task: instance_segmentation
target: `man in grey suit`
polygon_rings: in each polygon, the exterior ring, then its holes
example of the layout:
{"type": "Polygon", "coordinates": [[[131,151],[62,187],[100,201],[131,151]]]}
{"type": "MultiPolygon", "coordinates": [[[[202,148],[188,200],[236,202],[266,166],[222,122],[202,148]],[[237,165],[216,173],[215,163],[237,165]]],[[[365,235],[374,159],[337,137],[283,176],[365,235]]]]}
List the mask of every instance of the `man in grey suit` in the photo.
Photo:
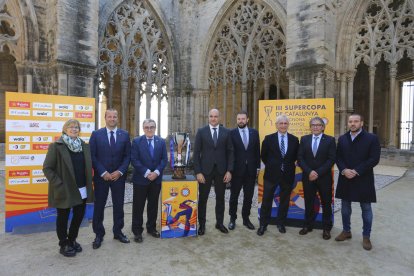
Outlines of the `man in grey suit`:
{"type": "Polygon", "coordinates": [[[234,161],[234,151],[229,130],[219,125],[219,119],[220,113],[216,108],[209,111],[209,125],[199,129],[196,134],[193,158],[194,158],[194,169],[199,185],[199,199],[198,214],[199,224],[198,235],[205,235],[206,210],[207,202],[212,183],[214,182],[216,197],[216,206],[215,210],[216,216],[216,228],[223,233],[228,233],[228,229],[223,225],[225,206],[224,196],[225,192],[225,185],[231,180],[234,161]]]}

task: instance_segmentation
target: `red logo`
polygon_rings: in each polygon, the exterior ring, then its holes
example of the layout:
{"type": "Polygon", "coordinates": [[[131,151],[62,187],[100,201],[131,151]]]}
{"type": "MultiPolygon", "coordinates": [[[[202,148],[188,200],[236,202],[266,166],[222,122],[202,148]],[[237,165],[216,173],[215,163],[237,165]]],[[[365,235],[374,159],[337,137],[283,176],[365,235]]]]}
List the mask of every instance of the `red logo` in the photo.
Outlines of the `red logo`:
{"type": "Polygon", "coordinates": [[[47,150],[49,145],[50,144],[33,144],[32,147],[33,150],[47,150]]]}
{"type": "Polygon", "coordinates": [[[9,107],[15,107],[26,108],[30,108],[30,102],[13,101],[12,101],[9,102],[9,107]]]}
{"type": "Polygon", "coordinates": [[[16,170],[14,171],[9,171],[9,177],[24,176],[29,176],[30,174],[30,170],[16,170]]]}
{"type": "Polygon", "coordinates": [[[82,112],[75,112],[75,118],[92,118],[92,113],[82,112]]]}

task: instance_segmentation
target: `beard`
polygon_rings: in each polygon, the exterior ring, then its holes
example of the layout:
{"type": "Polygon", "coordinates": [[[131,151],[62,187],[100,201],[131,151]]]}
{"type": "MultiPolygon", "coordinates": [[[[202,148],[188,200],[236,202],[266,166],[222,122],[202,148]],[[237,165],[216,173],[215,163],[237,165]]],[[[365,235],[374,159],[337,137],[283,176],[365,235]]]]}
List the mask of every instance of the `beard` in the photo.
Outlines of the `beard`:
{"type": "Polygon", "coordinates": [[[248,125],[244,123],[243,123],[239,123],[238,126],[240,128],[244,128],[248,125]]]}

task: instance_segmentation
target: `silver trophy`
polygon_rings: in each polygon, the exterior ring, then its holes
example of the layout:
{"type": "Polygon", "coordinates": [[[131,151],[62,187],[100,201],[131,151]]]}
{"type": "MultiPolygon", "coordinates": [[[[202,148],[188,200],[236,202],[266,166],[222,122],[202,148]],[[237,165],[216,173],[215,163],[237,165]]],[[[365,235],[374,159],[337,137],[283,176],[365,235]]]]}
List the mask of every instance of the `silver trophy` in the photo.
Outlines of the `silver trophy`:
{"type": "Polygon", "coordinates": [[[183,160],[182,155],[182,151],[183,147],[187,144],[187,142],[189,135],[188,133],[180,132],[176,132],[171,136],[173,137],[174,145],[176,146],[177,150],[177,157],[176,161],[174,165],[174,170],[172,178],[175,179],[186,179],[185,172],[185,168],[187,164],[183,164],[185,163],[183,160]]]}

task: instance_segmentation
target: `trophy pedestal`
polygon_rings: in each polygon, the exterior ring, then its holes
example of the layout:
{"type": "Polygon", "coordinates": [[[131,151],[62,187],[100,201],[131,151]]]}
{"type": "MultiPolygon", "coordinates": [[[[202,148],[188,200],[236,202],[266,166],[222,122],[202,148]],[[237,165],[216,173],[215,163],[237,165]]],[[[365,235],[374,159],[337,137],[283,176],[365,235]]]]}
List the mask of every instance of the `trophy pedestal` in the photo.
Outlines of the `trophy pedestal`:
{"type": "Polygon", "coordinates": [[[185,166],[174,166],[174,169],[172,179],[186,179],[185,170],[185,166]]]}

